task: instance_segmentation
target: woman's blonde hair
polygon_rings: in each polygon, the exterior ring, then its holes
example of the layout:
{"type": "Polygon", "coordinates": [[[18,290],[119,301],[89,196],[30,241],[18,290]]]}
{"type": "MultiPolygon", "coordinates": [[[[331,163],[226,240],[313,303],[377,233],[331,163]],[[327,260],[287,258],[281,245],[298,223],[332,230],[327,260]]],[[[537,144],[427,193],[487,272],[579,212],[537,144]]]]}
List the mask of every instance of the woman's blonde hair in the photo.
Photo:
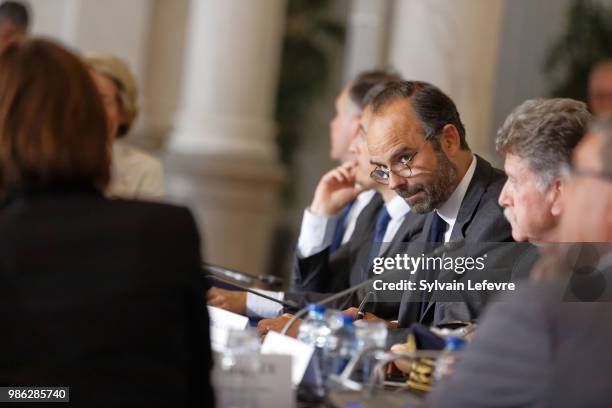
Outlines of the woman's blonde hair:
{"type": "Polygon", "coordinates": [[[123,137],[128,133],[134,122],[139,112],[138,95],[138,87],[134,76],[126,62],[119,58],[109,54],[93,53],[85,54],[84,61],[89,67],[96,72],[109,78],[116,84],[118,91],[118,101],[122,115],[124,119],[119,125],[117,137],[123,137]]]}

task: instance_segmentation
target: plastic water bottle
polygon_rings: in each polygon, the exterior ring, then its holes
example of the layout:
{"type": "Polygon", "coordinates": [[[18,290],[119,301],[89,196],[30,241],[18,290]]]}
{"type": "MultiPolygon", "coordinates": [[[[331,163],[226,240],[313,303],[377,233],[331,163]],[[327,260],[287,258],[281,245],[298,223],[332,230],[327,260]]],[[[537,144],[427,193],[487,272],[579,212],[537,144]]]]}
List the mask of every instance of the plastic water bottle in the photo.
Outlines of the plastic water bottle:
{"type": "Polygon", "coordinates": [[[325,350],[326,370],[328,375],[333,374],[341,374],[344,369],[357,350],[357,345],[352,316],[340,315],[336,318],[338,318],[340,325],[329,337],[325,350]]]}
{"type": "Polygon", "coordinates": [[[310,365],[300,386],[300,394],[321,398],[325,395],[325,388],[326,374],[323,368],[323,355],[328,338],[330,334],[331,330],[326,319],[325,311],[325,307],[317,304],[310,304],[308,307],[308,316],[301,324],[298,331],[297,339],[302,342],[314,346],[314,351],[310,365]]]}
{"type": "Polygon", "coordinates": [[[307,344],[312,345],[317,349],[324,349],[326,341],[331,331],[325,316],[325,306],[314,304],[310,304],[308,307],[308,316],[299,327],[297,339],[307,344]]]}
{"type": "Polygon", "coordinates": [[[452,374],[453,369],[456,359],[455,353],[465,348],[466,342],[463,338],[454,336],[446,337],[446,345],[442,353],[436,362],[434,374],[435,380],[438,381],[442,380],[452,374]]]}
{"type": "Polygon", "coordinates": [[[387,325],[383,322],[375,321],[359,320],[354,322],[357,347],[357,352],[362,352],[367,349],[379,348],[382,351],[372,352],[364,356],[362,360],[361,374],[364,382],[369,380],[378,358],[384,354],[384,349],[386,345],[386,340],[388,333],[387,325]]]}
{"type": "Polygon", "coordinates": [[[257,397],[257,383],[253,381],[253,377],[259,374],[260,366],[260,357],[259,353],[260,345],[258,334],[255,330],[250,328],[243,330],[228,330],[225,347],[216,366],[216,389],[218,406],[230,408],[259,408],[257,397]]]}

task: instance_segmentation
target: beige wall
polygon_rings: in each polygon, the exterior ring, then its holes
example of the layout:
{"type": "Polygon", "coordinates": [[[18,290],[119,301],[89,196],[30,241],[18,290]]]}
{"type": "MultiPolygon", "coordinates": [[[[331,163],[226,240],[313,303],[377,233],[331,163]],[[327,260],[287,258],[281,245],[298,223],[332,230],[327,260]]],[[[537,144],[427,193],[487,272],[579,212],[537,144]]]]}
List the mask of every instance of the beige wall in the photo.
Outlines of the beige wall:
{"type": "Polygon", "coordinates": [[[81,52],[107,52],[118,56],[127,61],[137,78],[141,91],[142,112],[129,140],[138,145],[153,151],[159,151],[163,146],[166,136],[172,125],[177,107],[181,82],[185,36],[189,0],[29,0],[33,13],[32,34],[53,38],[81,52]]]}
{"type": "Polygon", "coordinates": [[[493,156],[491,139],[489,134],[496,78],[495,76],[504,0],[397,0],[393,12],[389,59],[391,65],[400,71],[407,79],[424,80],[437,85],[453,99],[457,105],[467,130],[467,137],[473,151],[489,159],[493,156]]]}

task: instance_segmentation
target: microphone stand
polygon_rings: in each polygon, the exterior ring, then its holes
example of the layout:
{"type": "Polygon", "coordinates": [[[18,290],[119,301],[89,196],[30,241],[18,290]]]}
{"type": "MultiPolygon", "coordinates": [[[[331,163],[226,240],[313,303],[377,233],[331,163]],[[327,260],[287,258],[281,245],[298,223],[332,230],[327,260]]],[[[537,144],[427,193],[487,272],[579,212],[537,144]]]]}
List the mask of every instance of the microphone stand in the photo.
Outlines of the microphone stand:
{"type": "Polygon", "coordinates": [[[226,278],[234,280],[249,285],[259,282],[271,288],[278,288],[282,287],[283,283],[282,279],[274,276],[266,275],[255,275],[211,264],[202,261],[202,268],[206,271],[216,276],[221,275],[226,278]]]}

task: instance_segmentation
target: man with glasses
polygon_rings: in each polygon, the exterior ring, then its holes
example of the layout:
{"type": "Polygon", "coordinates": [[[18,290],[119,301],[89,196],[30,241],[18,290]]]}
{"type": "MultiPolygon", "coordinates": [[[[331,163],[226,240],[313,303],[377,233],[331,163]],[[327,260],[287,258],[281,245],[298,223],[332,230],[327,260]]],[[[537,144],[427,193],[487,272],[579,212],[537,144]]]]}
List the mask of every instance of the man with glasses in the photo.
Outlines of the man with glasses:
{"type": "MultiPolygon", "coordinates": [[[[336,115],[330,124],[331,142],[330,157],[345,162],[325,174],[321,179],[314,194],[312,204],[305,210],[295,255],[293,292],[265,292],[271,296],[302,304],[306,301],[313,301],[332,291],[341,290],[369,276],[364,272],[367,260],[361,254],[369,249],[377,221],[384,202],[391,202],[396,195],[386,188],[372,189],[376,184],[369,176],[369,157],[358,132],[363,107],[372,97],[372,92],[381,92],[381,84],[401,80],[397,74],[382,70],[364,71],[342,91],[336,101],[336,115]]],[[[254,317],[272,318],[282,313],[282,306],[248,293],[214,288],[208,292],[209,304],[254,317]]],[[[410,237],[420,231],[423,222],[403,223],[404,219],[409,212],[409,208],[405,203],[395,204],[385,220],[385,231],[389,229],[389,236],[410,237]]],[[[353,304],[348,298],[337,307],[353,304]]]]}
{"type": "MultiPolygon", "coordinates": [[[[413,212],[427,215],[420,240],[428,244],[428,248],[432,249],[447,242],[463,240],[467,243],[512,241],[510,226],[497,203],[505,178],[505,174],[471,152],[467,143],[465,130],[453,101],[435,86],[424,82],[406,81],[392,84],[375,97],[371,104],[371,119],[367,135],[367,141],[372,163],[375,167],[371,175],[377,182],[387,185],[407,201],[413,212]]],[[[414,321],[426,324],[439,324],[457,320],[471,321],[478,317],[485,300],[481,296],[464,293],[462,302],[448,302],[436,291],[426,293],[405,290],[397,322],[390,327],[408,328],[414,321]]],[[[407,330],[394,330],[390,340],[405,341],[407,330]]],[[[376,319],[375,315],[367,315],[368,319],[376,319]]]]}
{"type": "Polygon", "coordinates": [[[612,352],[609,347],[612,342],[612,299],[610,295],[612,282],[612,149],[612,121],[597,121],[575,149],[573,167],[567,182],[559,238],[565,242],[599,243],[589,245],[591,262],[588,272],[582,268],[568,278],[560,272],[567,268],[567,257],[555,251],[544,259],[536,269],[545,266],[555,273],[547,283],[531,284],[505,301],[494,303],[486,313],[474,341],[461,357],[451,377],[439,383],[429,397],[428,406],[439,407],[508,407],[529,406],[566,407],[612,407],[612,352]],[[598,296],[582,297],[581,301],[567,301],[569,295],[575,295],[585,286],[584,282],[594,283],[592,295],[598,292],[598,296]]]}

